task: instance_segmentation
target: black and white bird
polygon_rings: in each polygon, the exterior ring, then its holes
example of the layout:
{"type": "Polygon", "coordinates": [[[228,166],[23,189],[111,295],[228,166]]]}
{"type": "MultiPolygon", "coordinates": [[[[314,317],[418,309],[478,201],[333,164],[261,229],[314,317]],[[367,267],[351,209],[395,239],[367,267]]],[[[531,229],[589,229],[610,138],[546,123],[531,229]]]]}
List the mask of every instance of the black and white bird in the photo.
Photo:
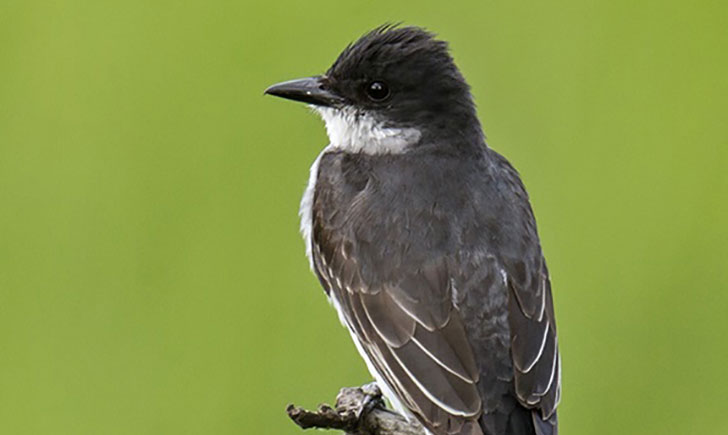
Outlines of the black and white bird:
{"type": "Polygon", "coordinates": [[[311,166],[309,183],[301,202],[301,226],[311,266],[375,379],[393,405],[435,434],[556,435],[561,376],[560,361],[550,281],[528,196],[516,170],[499,154],[486,145],[469,87],[449,54],[447,44],[419,27],[383,26],[371,31],[346,48],[324,75],[281,83],[268,88],[265,93],[308,103],[323,117],[330,142],[311,166]]]}

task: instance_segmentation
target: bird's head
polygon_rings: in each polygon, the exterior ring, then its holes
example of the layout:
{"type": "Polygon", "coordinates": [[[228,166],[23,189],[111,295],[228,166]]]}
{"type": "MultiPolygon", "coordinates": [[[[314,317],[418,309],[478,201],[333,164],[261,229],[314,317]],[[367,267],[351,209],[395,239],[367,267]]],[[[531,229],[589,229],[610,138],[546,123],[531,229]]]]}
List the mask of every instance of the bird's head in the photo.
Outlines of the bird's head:
{"type": "Polygon", "coordinates": [[[405,152],[421,143],[430,143],[438,139],[449,139],[449,143],[456,143],[461,137],[472,142],[473,137],[481,140],[482,134],[468,85],[455,65],[445,42],[435,39],[434,35],[420,28],[384,26],[367,33],[344,50],[324,75],[285,82],[272,86],[266,90],[267,94],[309,103],[320,113],[325,122],[332,146],[350,151],[377,154],[405,152]]]}

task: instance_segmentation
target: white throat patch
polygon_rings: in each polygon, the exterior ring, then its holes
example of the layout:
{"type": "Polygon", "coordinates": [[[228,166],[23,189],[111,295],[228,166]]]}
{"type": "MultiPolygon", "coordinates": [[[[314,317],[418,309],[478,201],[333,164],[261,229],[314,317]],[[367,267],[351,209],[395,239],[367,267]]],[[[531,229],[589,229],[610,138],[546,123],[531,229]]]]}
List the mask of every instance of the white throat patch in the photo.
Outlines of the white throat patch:
{"type": "Polygon", "coordinates": [[[415,144],[421,138],[421,132],[414,128],[398,128],[385,126],[382,122],[378,121],[368,114],[345,108],[341,109],[314,106],[314,110],[319,113],[325,123],[331,148],[354,152],[361,152],[367,154],[396,154],[403,153],[411,145],[415,144]]]}

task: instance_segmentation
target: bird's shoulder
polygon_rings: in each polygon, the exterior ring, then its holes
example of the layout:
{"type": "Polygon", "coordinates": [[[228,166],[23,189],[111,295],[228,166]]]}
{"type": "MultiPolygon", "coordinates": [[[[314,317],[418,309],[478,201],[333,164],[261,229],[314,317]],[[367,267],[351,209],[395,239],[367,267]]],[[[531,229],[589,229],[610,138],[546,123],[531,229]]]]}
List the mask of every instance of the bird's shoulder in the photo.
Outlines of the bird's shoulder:
{"type": "Polygon", "coordinates": [[[371,155],[338,151],[324,152],[320,159],[312,207],[314,234],[318,243],[333,245],[350,244],[354,250],[350,254],[361,259],[361,266],[379,271],[378,278],[383,277],[396,266],[414,267],[448,255],[460,245],[465,232],[475,233],[475,228],[484,216],[475,209],[484,201],[473,199],[482,194],[484,180],[475,180],[477,173],[486,174],[481,162],[469,162],[446,155],[371,155]]]}

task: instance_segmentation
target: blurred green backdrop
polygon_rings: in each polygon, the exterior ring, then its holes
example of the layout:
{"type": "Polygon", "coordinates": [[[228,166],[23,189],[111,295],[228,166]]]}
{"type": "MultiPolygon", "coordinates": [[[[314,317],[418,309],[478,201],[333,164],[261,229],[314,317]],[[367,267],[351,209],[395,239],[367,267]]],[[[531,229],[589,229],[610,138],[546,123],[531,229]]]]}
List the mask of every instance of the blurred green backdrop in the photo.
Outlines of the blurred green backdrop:
{"type": "Polygon", "coordinates": [[[725,406],[728,387],[728,205],[728,78],[728,5],[720,1],[649,0],[526,2],[345,2],[115,1],[4,1],[0,2],[0,434],[298,434],[283,412],[288,401],[308,406],[333,399],[339,387],[368,382],[369,375],[308,268],[298,230],[297,206],[313,159],[327,141],[322,124],[304,106],[262,96],[263,88],[277,81],[323,72],[343,47],[366,30],[389,20],[424,25],[450,41],[456,59],[471,83],[491,146],[508,156],[521,172],[531,193],[553,279],[565,378],[560,415],[563,434],[728,434],[725,406]]]}

